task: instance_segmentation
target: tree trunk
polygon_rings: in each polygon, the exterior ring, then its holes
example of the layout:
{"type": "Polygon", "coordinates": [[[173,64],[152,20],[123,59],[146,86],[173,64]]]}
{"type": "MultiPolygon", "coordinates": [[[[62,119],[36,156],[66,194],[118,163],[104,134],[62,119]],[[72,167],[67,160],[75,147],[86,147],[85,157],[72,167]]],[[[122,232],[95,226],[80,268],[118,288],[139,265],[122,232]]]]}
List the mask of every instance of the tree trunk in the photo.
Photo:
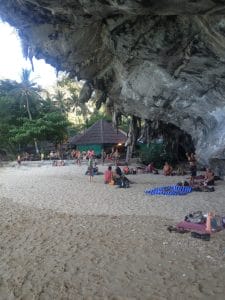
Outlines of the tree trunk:
{"type": "Polygon", "coordinates": [[[133,116],[130,122],[129,128],[128,139],[126,143],[127,145],[126,162],[128,163],[132,156],[134,150],[138,135],[139,135],[140,129],[140,118],[133,116]],[[139,122],[139,127],[138,125],[139,122]]]}
{"type": "MultiPolygon", "coordinates": [[[[29,120],[32,120],[32,116],[30,111],[29,102],[28,96],[26,93],[26,103],[27,111],[29,118],[29,120]]],[[[37,142],[37,140],[38,139],[34,138],[34,142],[36,154],[39,154],[39,150],[37,142]]]]}
{"type": "Polygon", "coordinates": [[[27,111],[29,118],[29,120],[32,120],[32,116],[30,111],[29,102],[28,96],[26,92],[26,103],[27,111]]]}
{"type": "Polygon", "coordinates": [[[36,154],[39,154],[39,150],[38,146],[37,141],[34,137],[34,142],[36,154]]]}

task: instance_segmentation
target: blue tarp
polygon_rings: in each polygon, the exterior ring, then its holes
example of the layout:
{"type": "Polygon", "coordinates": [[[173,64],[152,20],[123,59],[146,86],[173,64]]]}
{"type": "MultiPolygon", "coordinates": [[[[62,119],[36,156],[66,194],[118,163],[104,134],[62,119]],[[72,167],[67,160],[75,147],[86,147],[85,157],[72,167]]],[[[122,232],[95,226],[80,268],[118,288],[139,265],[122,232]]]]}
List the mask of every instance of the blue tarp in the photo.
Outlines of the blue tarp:
{"type": "Polygon", "coordinates": [[[167,196],[173,195],[177,196],[181,195],[185,195],[191,192],[192,191],[192,187],[188,186],[181,186],[173,185],[175,186],[170,186],[160,187],[148,190],[145,190],[145,194],[156,195],[169,195],[167,196]]]}

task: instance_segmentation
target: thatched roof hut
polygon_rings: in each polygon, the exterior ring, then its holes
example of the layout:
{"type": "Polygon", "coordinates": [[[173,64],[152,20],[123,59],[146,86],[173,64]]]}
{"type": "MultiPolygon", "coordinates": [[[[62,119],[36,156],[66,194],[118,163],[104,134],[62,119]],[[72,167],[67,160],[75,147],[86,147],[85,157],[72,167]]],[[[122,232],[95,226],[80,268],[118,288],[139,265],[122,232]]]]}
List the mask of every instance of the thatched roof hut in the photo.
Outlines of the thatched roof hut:
{"type": "Polygon", "coordinates": [[[75,147],[81,151],[87,151],[88,149],[92,149],[94,150],[96,154],[100,154],[102,150],[102,149],[106,149],[112,147],[119,145],[117,144],[123,145],[127,139],[127,137],[125,133],[118,129],[118,130],[113,127],[112,123],[105,120],[101,119],[94,124],[89,128],[82,134],[75,135],[75,136],[70,139],[70,143],[72,147],[75,147]]]}

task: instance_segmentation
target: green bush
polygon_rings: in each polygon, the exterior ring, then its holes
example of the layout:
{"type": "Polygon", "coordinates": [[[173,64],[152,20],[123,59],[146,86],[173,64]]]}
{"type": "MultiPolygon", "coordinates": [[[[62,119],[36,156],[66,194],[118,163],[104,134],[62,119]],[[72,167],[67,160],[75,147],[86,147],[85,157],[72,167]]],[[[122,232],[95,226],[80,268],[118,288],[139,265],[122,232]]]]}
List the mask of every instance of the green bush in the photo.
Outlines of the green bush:
{"type": "Polygon", "coordinates": [[[153,162],[156,168],[162,168],[165,162],[166,161],[170,163],[174,160],[173,159],[172,154],[167,152],[165,146],[165,144],[161,143],[159,144],[155,143],[151,143],[149,146],[144,144],[140,145],[138,145],[139,150],[138,151],[140,159],[143,164],[147,165],[151,162],[153,162]]]}

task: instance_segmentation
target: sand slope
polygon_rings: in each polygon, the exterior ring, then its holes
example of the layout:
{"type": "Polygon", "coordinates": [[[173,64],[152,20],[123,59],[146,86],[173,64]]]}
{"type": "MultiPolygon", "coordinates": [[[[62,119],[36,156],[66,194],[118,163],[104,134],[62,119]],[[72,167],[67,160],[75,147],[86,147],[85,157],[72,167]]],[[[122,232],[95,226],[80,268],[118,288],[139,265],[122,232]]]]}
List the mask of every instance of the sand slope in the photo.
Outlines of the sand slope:
{"type": "MultiPolygon", "coordinates": [[[[210,243],[191,238],[189,234],[168,233],[166,226],[178,222],[191,210],[208,210],[225,211],[225,182],[218,182],[214,193],[192,193],[186,196],[176,197],[154,196],[143,195],[146,188],[170,184],[181,180],[180,177],[165,177],[161,175],[134,175],[129,177],[134,182],[128,190],[104,185],[102,176],[95,177],[93,183],[89,183],[88,177],[83,175],[86,166],[79,167],[73,165],[62,167],[41,166],[39,167],[22,166],[20,167],[0,169],[0,258],[0,299],[133,299],[224,299],[225,289],[225,231],[213,235],[210,243]]],[[[104,171],[105,166],[99,168],[104,171]]]]}

